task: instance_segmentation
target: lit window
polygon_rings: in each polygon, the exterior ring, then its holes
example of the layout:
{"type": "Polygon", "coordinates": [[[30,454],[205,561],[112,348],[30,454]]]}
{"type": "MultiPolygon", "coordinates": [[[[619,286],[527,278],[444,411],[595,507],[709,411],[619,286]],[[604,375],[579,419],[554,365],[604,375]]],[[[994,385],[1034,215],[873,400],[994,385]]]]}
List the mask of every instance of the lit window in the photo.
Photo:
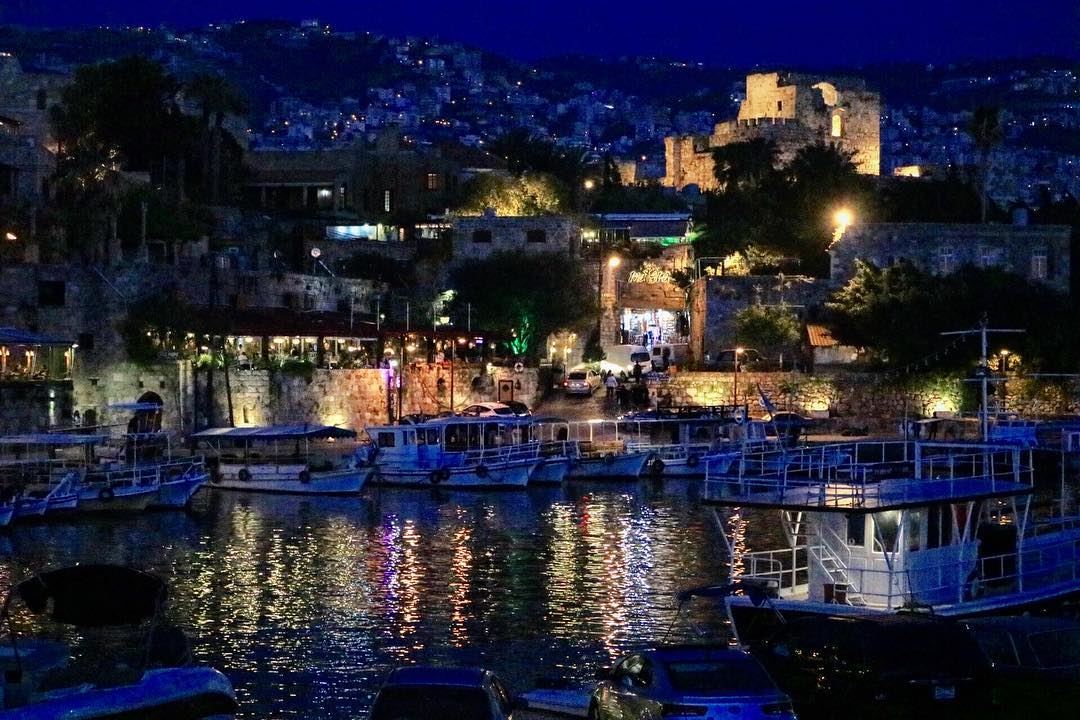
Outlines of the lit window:
{"type": "Polygon", "coordinates": [[[838,138],[842,136],[842,119],[839,113],[837,113],[832,115],[831,130],[831,136],[838,138]]]}
{"type": "Polygon", "coordinates": [[[391,190],[387,189],[388,190],[384,190],[383,197],[383,211],[389,213],[392,209],[392,195],[391,190]]]}
{"type": "Polygon", "coordinates": [[[980,265],[984,268],[991,268],[999,265],[1001,256],[1000,250],[996,248],[986,247],[980,247],[980,265]]]}
{"type": "Polygon", "coordinates": [[[436,173],[427,173],[426,178],[426,189],[429,191],[435,191],[439,189],[439,175],[436,173]]]}
{"type": "Polygon", "coordinates": [[[1048,257],[1045,250],[1037,250],[1033,252],[1031,260],[1031,278],[1035,280],[1045,280],[1048,276],[1048,257]]]}

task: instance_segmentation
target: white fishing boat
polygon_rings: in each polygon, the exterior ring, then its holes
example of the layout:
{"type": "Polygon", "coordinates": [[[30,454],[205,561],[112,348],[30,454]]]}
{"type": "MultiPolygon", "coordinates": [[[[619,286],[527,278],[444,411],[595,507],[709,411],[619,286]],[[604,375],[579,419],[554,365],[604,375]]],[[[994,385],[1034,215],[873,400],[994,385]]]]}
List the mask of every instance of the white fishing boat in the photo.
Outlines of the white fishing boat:
{"type": "MultiPolygon", "coordinates": [[[[549,458],[543,454],[543,444],[529,440],[530,418],[495,416],[491,417],[460,417],[442,418],[415,425],[374,426],[367,428],[376,470],[372,482],[391,485],[480,489],[520,489],[528,485],[535,468],[549,465],[549,458]]],[[[551,455],[552,473],[559,473],[558,464],[563,458],[551,455]]]]}
{"type": "Polygon", "coordinates": [[[655,458],[651,451],[629,449],[624,435],[620,435],[618,421],[600,419],[584,421],[569,421],[559,418],[536,418],[534,422],[533,436],[543,442],[564,444],[571,462],[565,477],[569,480],[636,480],[642,475],[648,463],[655,458]]]}
{"type": "Polygon", "coordinates": [[[149,504],[149,508],[183,508],[189,505],[193,496],[209,481],[209,472],[202,457],[196,458],[178,458],[172,461],[158,466],[159,479],[157,496],[149,504]]]}
{"type": "Polygon", "coordinates": [[[77,508],[81,492],[85,489],[82,483],[88,469],[96,467],[95,449],[104,446],[109,437],[102,434],[43,433],[0,437],[0,483],[8,495],[14,496],[12,517],[16,519],[38,517],[69,512],[77,508]]]}
{"type": "MultiPolygon", "coordinates": [[[[869,441],[745,453],[731,474],[707,477],[704,500],[725,507],[775,509],[788,542],[780,547],[745,552],[725,533],[736,581],[745,581],[768,589],[770,612],[854,615],[926,608],[937,615],[960,617],[1015,610],[1080,593],[1080,517],[1066,514],[1065,499],[1049,512],[1031,502],[1036,489],[1030,451],[1019,447],[988,444],[869,441]]],[[[747,594],[728,599],[736,624],[758,610],[747,594]]],[[[720,517],[722,527],[731,527],[732,516],[720,517]]]]}
{"type": "Polygon", "coordinates": [[[234,428],[212,428],[192,434],[189,439],[205,448],[211,470],[210,487],[223,490],[310,495],[354,495],[359,493],[374,468],[365,463],[365,456],[357,451],[355,431],[339,427],[307,424],[234,428]]]}

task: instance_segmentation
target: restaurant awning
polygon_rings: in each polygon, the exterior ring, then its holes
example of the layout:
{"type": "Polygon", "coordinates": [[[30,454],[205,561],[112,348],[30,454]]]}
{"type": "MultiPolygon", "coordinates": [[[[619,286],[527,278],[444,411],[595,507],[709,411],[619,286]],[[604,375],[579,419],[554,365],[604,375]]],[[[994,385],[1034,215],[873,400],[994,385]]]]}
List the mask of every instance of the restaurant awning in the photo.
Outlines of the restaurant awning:
{"type": "Polygon", "coordinates": [[[194,433],[190,437],[194,439],[228,439],[232,440],[255,439],[259,440],[298,439],[355,438],[357,433],[350,429],[331,426],[304,424],[293,424],[291,425],[257,426],[233,428],[210,428],[194,433]]]}
{"type": "Polygon", "coordinates": [[[0,327],[0,345],[46,346],[59,347],[69,347],[75,344],[73,340],[58,338],[9,327],[0,327]]]}

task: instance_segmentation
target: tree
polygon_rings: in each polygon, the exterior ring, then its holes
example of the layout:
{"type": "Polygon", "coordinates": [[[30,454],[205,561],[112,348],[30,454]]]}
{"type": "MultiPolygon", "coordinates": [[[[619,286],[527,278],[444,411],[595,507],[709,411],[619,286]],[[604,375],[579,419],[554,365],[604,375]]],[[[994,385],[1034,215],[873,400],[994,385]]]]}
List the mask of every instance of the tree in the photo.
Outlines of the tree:
{"type": "Polygon", "coordinates": [[[508,177],[491,174],[482,174],[475,178],[464,188],[463,199],[459,205],[458,212],[464,215],[479,215],[490,209],[500,216],[520,216],[558,214],[569,211],[570,207],[565,190],[556,179],[549,175],[537,174],[528,174],[517,177],[508,177]]]}
{"type": "Polygon", "coordinates": [[[546,339],[552,332],[575,325],[596,312],[595,291],[579,262],[564,253],[531,253],[497,252],[487,258],[460,266],[451,272],[451,284],[456,293],[452,310],[455,315],[464,317],[466,305],[471,305],[472,327],[491,333],[514,339],[515,350],[523,355],[532,356],[543,350],[546,339]]]}
{"type": "Polygon", "coordinates": [[[731,143],[713,149],[714,173],[724,193],[752,190],[761,187],[769,176],[776,172],[777,156],[777,149],[774,141],[762,138],[756,138],[748,141],[731,143]]]}
{"type": "Polygon", "coordinates": [[[981,222],[985,223],[987,215],[987,199],[991,167],[991,154],[994,148],[1002,142],[1003,134],[1000,118],[1000,108],[984,106],[975,109],[967,130],[979,153],[979,159],[981,195],[981,222]]]}
{"type": "Polygon", "coordinates": [[[247,112],[247,101],[219,74],[204,74],[195,75],[186,87],[186,93],[198,102],[201,112],[200,130],[202,137],[202,169],[205,197],[212,202],[220,202],[222,193],[222,146],[227,133],[224,129],[224,120],[228,114],[238,115],[247,112]]]}
{"type": "Polygon", "coordinates": [[[773,306],[753,305],[738,311],[735,316],[736,338],[740,344],[754,347],[768,357],[775,357],[781,353],[793,353],[800,342],[802,333],[802,323],[791,309],[783,306],[773,306]]]}

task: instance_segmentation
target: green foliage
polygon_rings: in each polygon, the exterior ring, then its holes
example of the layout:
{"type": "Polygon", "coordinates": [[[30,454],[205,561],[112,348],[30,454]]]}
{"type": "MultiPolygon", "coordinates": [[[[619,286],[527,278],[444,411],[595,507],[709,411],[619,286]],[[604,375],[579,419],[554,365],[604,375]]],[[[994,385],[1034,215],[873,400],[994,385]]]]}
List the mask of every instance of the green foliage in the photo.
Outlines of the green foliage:
{"type": "Polygon", "coordinates": [[[868,221],[874,205],[871,182],[857,173],[850,154],[833,145],[818,144],[802,147],[787,166],[775,169],[775,148],[769,141],[757,140],[723,146],[714,151],[715,171],[722,190],[708,195],[704,222],[694,248],[698,256],[725,256],[754,247],[780,257],[800,260],[802,271],[808,274],[826,274],[828,267],[826,249],[831,238],[833,213],[840,206],[852,207],[861,221],[868,221]]]}
{"type": "Polygon", "coordinates": [[[552,175],[534,174],[511,177],[493,174],[481,174],[468,183],[464,189],[458,212],[464,215],[479,215],[490,209],[500,216],[524,216],[557,214],[567,212],[572,208],[565,189],[552,175]]]}
{"type": "Polygon", "coordinates": [[[294,377],[302,377],[309,380],[313,377],[316,368],[314,364],[311,360],[304,358],[300,359],[294,358],[285,358],[276,369],[284,375],[294,377]]]}
{"type": "Polygon", "coordinates": [[[920,362],[926,367],[967,367],[978,355],[977,343],[969,340],[947,355],[942,350],[948,344],[939,333],[973,327],[985,314],[993,326],[1026,329],[1023,335],[1009,337],[1006,346],[1023,356],[1031,367],[1057,371],[1074,370],[1080,366],[1080,341],[1074,331],[1074,310],[1068,298],[1047,287],[999,269],[984,269],[966,266],[946,278],[934,277],[905,262],[883,270],[859,261],[854,277],[826,303],[839,342],[869,348],[879,360],[894,366],[920,362]]]}
{"type": "Polygon", "coordinates": [[[755,305],[739,310],[735,315],[736,336],[740,344],[756,348],[766,356],[771,357],[782,351],[787,351],[801,343],[802,323],[792,310],[785,307],[771,307],[755,305]]]}
{"type": "Polygon", "coordinates": [[[564,253],[531,253],[526,255],[510,252],[498,252],[485,259],[463,265],[452,271],[451,284],[457,292],[453,302],[453,314],[464,318],[466,305],[471,303],[473,327],[489,333],[508,337],[517,332],[519,354],[532,355],[543,348],[537,340],[546,338],[556,330],[574,325],[596,311],[595,291],[578,262],[564,253]]]}

